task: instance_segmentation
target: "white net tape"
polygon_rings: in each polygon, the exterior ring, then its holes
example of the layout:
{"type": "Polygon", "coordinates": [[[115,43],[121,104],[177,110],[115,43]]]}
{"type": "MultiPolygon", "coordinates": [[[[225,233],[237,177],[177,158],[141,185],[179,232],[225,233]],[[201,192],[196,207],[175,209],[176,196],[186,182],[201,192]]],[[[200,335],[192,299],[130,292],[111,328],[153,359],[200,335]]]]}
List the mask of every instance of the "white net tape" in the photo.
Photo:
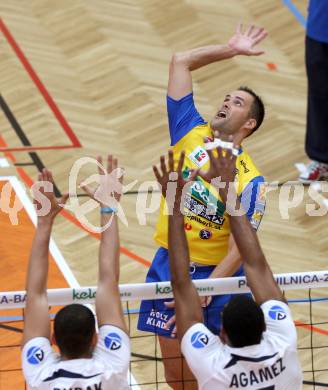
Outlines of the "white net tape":
{"type": "MultiPolygon", "coordinates": [[[[165,299],[173,297],[172,290],[170,282],[162,282],[160,283],[124,284],[120,285],[120,292],[122,301],[128,301],[146,299],[165,299]]],[[[315,271],[313,272],[306,272],[279,274],[274,275],[277,282],[283,290],[294,290],[308,288],[317,288],[328,287],[328,271],[315,271]]],[[[204,279],[194,281],[200,295],[206,295],[235,294],[249,292],[245,277],[228,277],[230,278],[212,279],[204,279]]],[[[48,298],[50,306],[59,306],[74,303],[95,303],[96,287],[81,287],[77,288],[48,289],[48,298]]],[[[21,308],[25,307],[26,291],[13,291],[11,292],[0,292],[0,309],[8,309],[21,308]]]]}

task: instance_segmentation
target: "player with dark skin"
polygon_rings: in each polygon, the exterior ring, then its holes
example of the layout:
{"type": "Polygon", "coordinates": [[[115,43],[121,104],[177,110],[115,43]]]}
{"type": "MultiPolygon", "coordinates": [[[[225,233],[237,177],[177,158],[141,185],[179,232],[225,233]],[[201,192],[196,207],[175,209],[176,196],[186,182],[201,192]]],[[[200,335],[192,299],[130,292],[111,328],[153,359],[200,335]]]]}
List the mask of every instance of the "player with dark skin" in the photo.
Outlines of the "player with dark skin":
{"type": "MultiPolygon", "coordinates": [[[[212,151],[208,151],[211,163],[209,170],[205,172],[199,170],[194,172],[188,180],[190,183],[196,175],[200,175],[207,180],[212,180],[219,177],[222,184],[217,187],[229,213],[230,208],[230,222],[232,231],[243,259],[247,281],[256,301],[260,304],[270,299],[285,301],[283,294],[273,277],[272,272],[261,249],[257,236],[245,215],[239,216],[231,216],[233,212],[241,207],[238,197],[233,194],[233,185],[228,185],[234,182],[235,157],[229,149],[224,155],[221,148],[216,148],[217,158],[212,151]],[[223,183],[229,184],[223,187],[223,183]]],[[[181,154],[178,166],[174,169],[173,154],[169,150],[168,157],[168,170],[165,163],[161,163],[161,173],[154,165],[153,170],[159,184],[165,189],[172,173],[176,179],[177,185],[176,195],[171,206],[173,211],[169,218],[169,238],[170,268],[172,275],[172,284],[175,301],[177,332],[178,339],[181,340],[186,331],[195,323],[203,321],[200,299],[196,289],[190,278],[189,271],[189,262],[188,247],[185,235],[181,202],[184,187],[189,184],[183,177],[181,169],[183,165],[184,153],[181,154]]],[[[224,330],[220,337],[226,338],[224,330]]]]}
{"type": "MultiPolygon", "coordinates": [[[[183,151],[175,168],[172,150],[168,154],[168,166],[165,162],[165,157],[161,157],[160,171],[156,166],[153,167],[154,173],[165,195],[168,182],[174,180],[177,184],[175,197],[166,198],[169,209],[174,211],[169,217],[169,257],[171,276],[171,281],[175,303],[177,330],[178,341],[186,343],[184,336],[193,326],[204,322],[200,299],[189,273],[189,253],[184,226],[184,219],[182,203],[183,195],[187,187],[198,174],[207,181],[217,184],[217,188],[228,213],[232,232],[243,260],[247,283],[258,306],[270,301],[286,302],[282,292],[276,282],[260,246],[257,236],[246,215],[237,214],[233,211],[241,209],[241,204],[236,194],[234,186],[235,174],[235,157],[230,149],[224,150],[220,147],[215,150],[209,150],[210,166],[207,171],[198,170],[193,172],[187,182],[183,177],[182,170],[185,155],[183,151]]],[[[292,319],[290,318],[292,329],[288,334],[295,351],[292,351],[292,366],[297,367],[292,371],[295,388],[301,388],[302,374],[297,358],[296,343],[296,331],[292,319]]],[[[199,381],[199,388],[210,389],[218,388],[216,383],[217,378],[210,384],[201,382],[201,369],[196,367],[201,365],[198,359],[192,368],[194,374],[199,381]]],[[[222,326],[220,336],[221,342],[234,348],[226,329],[222,326]]],[[[259,341],[254,344],[260,344],[261,336],[265,329],[264,319],[257,320],[260,324],[259,341]]],[[[221,352],[218,347],[217,357],[213,359],[213,370],[216,361],[221,352]]],[[[220,134],[215,131],[215,137],[220,138],[220,134]]],[[[239,148],[238,144],[234,143],[234,147],[239,148]]],[[[187,361],[192,362],[185,354],[187,361]]],[[[227,139],[232,142],[232,136],[227,139]]],[[[214,347],[212,344],[211,354],[214,347]]],[[[213,373],[213,378],[217,374],[213,373]]]]}

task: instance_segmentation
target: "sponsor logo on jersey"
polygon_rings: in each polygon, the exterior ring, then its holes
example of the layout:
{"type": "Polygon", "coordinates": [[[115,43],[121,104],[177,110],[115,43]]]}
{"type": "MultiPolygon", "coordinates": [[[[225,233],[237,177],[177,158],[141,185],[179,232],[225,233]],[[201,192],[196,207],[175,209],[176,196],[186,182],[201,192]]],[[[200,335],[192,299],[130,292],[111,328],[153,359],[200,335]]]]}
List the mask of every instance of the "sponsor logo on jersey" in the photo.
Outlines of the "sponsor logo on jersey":
{"type": "MultiPolygon", "coordinates": [[[[196,215],[191,215],[187,213],[187,217],[191,220],[195,220],[199,215],[200,219],[196,221],[205,224],[207,223],[203,219],[207,220],[210,223],[205,226],[217,229],[220,229],[223,224],[225,220],[224,216],[225,207],[221,201],[214,196],[204,184],[200,178],[196,178],[190,187],[184,199],[184,208],[191,213],[196,215]]],[[[189,178],[190,172],[187,166],[183,171],[183,178],[187,180],[189,178]]]]}
{"type": "Polygon", "coordinates": [[[206,240],[211,238],[212,234],[211,232],[205,229],[202,229],[199,233],[199,237],[202,239],[206,240]]]}
{"type": "Polygon", "coordinates": [[[199,331],[198,331],[194,333],[191,338],[191,343],[194,348],[199,349],[204,348],[208,343],[209,339],[207,335],[206,334],[199,331]]]}
{"type": "Polygon", "coordinates": [[[209,157],[205,149],[204,150],[201,146],[197,146],[189,155],[190,160],[195,163],[198,167],[202,167],[204,165],[209,161],[209,157]]]}
{"type": "Polygon", "coordinates": [[[44,358],[44,353],[42,349],[36,346],[34,346],[30,348],[29,349],[27,352],[27,360],[30,364],[35,365],[41,363],[44,358]]]}
{"type": "Polygon", "coordinates": [[[251,171],[247,168],[246,162],[244,160],[240,160],[240,164],[244,169],[244,174],[248,173],[249,172],[251,171]]]}
{"type": "Polygon", "coordinates": [[[208,213],[208,206],[207,206],[203,204],[196,198],[196,199],[192,196],[190,194],[186,194],[186,195],[184,199],[184,207],[189,211],[197,216],[198,216],[218,226],[218,227],[222,226],[225,220],[224,216],[218,215],[218,212],[214,213],[208,213]]]}
{"type": "Polygon", "coordinates": [[[284,309],[280,306],[277,305],[272,307],[271,308],[269,311],[269,316],[274,320],[284,320],[287,316],[287,315],[284,309]]]}
{"type": "Polygon", "coordinates": [[[104,341],[106,348],[114,351],[120,349],[122,344],[122,340],[120,336],[116,333],[112,332],[113,333],[109,333],[105,338],[104,341]]]}
{"type": "Polygon", "coordinates": [[[150,325],[150,326],[162,329],[165,329],[165,326],[169,318],[168,314],[165,314],[159,311],[154,311],[156,310],[152,309],[146,321],[146,325],[150,325]]]}

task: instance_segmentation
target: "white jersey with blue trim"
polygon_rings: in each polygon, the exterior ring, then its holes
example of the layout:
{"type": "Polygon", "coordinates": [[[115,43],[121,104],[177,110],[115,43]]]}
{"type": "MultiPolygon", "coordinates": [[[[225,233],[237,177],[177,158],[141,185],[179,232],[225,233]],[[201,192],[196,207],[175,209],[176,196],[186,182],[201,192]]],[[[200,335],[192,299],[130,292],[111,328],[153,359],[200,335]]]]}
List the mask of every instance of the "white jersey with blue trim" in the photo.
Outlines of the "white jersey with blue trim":
{"type": "Polygon", "coordinates": [[[91,359],[83,359],[61,360],[59,355],[53,350],[48,339],[43,337],[34,338],[27,342],[22,351],[22,363],[24,376],[29,390],[107,390],[111,389],[120,390],[125,390],[130,389],[128,382],[128,370],[130,358],[130,343],[128,335],[120,329],[114,326],[105,325],[100,328],[98,338],[98,342],[91,359]]]}
{"type": "Polygon", "coordinates": [[[264,333],[260,344],[239,348],[230,347],[222,343],[219,338],[209,331],[201,322],[190,327],[183,337],[181,344],[182,352],[198,382],[199,390],[236,389],[269,390],[302,390],[302,372],[297,353],[297,335],[296,330],[289,307],[281,301],[270,300],[264,303],[261,307],[264,313],[267,329],[264,333]]]}

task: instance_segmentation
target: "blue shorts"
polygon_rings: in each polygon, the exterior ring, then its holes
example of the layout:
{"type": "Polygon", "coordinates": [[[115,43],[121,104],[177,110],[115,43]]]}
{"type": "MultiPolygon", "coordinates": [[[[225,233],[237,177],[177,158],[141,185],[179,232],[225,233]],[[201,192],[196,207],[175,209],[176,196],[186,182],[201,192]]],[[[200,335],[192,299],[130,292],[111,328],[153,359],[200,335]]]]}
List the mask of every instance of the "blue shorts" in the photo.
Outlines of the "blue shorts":
{"type": "MultiPolygon", "coordinates": [[[[174,310],[166,307],[164,304],[172,299],[158,299],[156,300],[143,300],[141,303],[137,329],[143,331],[151,332],[162,336],[171,337],[171,332],[174,326],[173,324],[169,331],[163,328],[166,323],[174,313],[174,310]]],[[[218,295],[213,297],[209,306],[203,309],[204,321],[205,325],[215,334],[219,334],[221,326],[221,313],[225,305],[233,295],[218,295]]],[[[161,247],[156,253],[153,261],[146,278],[146,283],[167,281],[171,280],[169,266],[168,250],[161,247]]],[[[215,266],[197,266],[191,265],[190,272],[191,279],[207,279],[212,272],[215,266]]],[[[233,276],[243,276],[244,272],[242,266],[233,276]]]]}

